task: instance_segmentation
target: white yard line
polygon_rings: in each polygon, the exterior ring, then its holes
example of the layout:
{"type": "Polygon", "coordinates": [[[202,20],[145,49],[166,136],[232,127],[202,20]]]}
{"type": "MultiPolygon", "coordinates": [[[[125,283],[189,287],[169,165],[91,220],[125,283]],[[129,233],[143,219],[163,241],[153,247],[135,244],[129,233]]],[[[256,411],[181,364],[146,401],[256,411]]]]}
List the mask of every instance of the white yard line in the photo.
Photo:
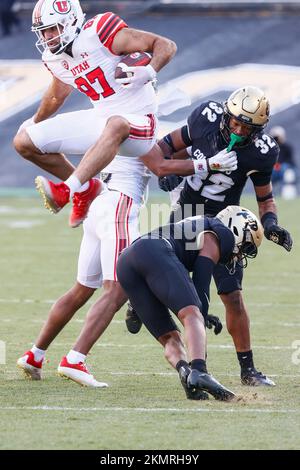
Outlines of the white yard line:
{"type": "Polygon", "coordinates": [[[294,414],[300,413],[300,409],[269,409],[265,408],[251,409],[245,409],[241,408],[237,409],[233,408],[216,409],[208,408],[141,408],[119,407],[85,407],[81,408],[75,407],[68,407],[48,406],[26,406],[22,407],[14,406],[0,407],[0,410],[5,411],[60,411],[64,412],[68,411],[75,412],[126,412],[149,413],[167,413],[171,412],[188,413],[244,413],[259,413],[294,414]]]}
{"type": "MultiPolygon", "coordinates": [[[[281,302],[283,303],[275,302],[247,302],[247,306],[251,307],[266,308],[272,308],[276,307],[287,308],[300,308],[300,303],[291,303],[281,302]]],[[[5,298],[0,298],[0,303],[8,303],[6,304],[14,303],[18,304],[29,303],[52,304],[58,299],[29,299],[11,298],[13,299],[5,298]]],[[[216,307],[223,307],[223,304],[220,302],[215,302],[214,305],[216,307]]],[[[92,300],[86,303],[86,305],[90,305],[95,302],[92,300]]]]}

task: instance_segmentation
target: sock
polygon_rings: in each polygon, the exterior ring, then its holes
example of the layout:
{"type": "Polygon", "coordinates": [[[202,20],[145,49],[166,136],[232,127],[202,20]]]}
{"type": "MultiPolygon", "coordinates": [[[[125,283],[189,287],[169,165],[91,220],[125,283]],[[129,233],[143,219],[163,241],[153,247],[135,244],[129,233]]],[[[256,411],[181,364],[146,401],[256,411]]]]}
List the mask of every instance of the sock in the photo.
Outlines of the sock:
{"type": "Polygon", "coordinates": [[[191,361],[191,368],[194,369],[199,370],[197,371],[202,372],[207,373],[206,362],[205,360],[201,359],[195,359],[191,361]]]}
{"type": "Polygon", "coordinates": [[[250,351],[242,352],[237,352],[237,355],[240,366],[242,370],[248,369],[250,368],[254,368],[253,357],[252,350],[248,350],[250,351]]]}
{"type": "Polygon", "coordinates": [[[44,359],[46,351],[38,348],[34,345],[33,346],[31,349],[31,351],[34,355],[34,358],[36,362],[40,362],[43,358],[44,359]]]}
{"type": "Polygon", "coordinates": [[[84,183],[76,192],[79,193],[86,191],[89,187],[89,182],[84,183]]]}
{"type": "Polygon", "coordinates": [[[70,197],[71,199],[74,194],[74,192],[76,192],[80,189],[82,185],[78,178],[74,175],[72,174],[65,182],[65,184],[69,187],[70,191],[70,197]]]}
{"type": "Polygon", "coordinates": [[[86,357],[87,356],[77,351],[72,350],[71,349],[67,355],[67,359],[70,364],[77,364],[80,362],[85,362],[86,357]]]}
{"type": "Polygon", "coordinates": [[[185,368],[190,366],[188,364],[187,361],[184,360],[180,360],[176,365],[176,369],[178,373],[181,367],[183,367],[185,368]]]}

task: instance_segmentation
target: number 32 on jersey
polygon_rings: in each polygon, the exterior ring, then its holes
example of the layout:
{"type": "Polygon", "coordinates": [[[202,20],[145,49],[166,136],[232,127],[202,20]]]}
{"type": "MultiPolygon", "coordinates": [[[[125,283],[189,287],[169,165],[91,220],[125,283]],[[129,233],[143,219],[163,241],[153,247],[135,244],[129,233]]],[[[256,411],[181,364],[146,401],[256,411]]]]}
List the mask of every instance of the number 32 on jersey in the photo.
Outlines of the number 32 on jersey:
{"type": "Polygon", "coordinates": [[[207,117],[207,119],[211,122],[215,122],[217,119],[218,115],[222,114],[223,112],[223,108],[219,106],[218,105],[218,104],[214,102],[210,102],[208,106],[203,109],[202,114],[202,115],[207,117]]]}

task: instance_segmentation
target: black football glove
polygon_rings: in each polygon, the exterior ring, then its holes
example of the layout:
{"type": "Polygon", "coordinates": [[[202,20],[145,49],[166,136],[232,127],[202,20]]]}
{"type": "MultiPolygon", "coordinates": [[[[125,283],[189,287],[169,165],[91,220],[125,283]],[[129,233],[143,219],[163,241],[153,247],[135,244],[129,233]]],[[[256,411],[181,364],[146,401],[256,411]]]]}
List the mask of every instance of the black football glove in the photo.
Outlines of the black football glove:
{"type": "Polygon", "coordinates": [[[183,180],[184,179],[180,176],[176,175],[170,175],[166,176],[160,177],[158,179],[159,188],[166,192],[169,192],[176,188],[183,180]]]}
{"type": "Polygon", "coordinates": [[[217,335],[221,333],[223,327],[222,323],[218,317],[217,316],[209,315],[209,313],[206,317],[205,322],[206,327],[209,329],[215,328],[214,329],[214,334],[217,335]]]}
{"type": "Polygon", "coordinates": [[[279,245],[284,247],[288,252],[292,250],[293,241],[291,236],[289,232],[285,229],[275,224],[273,225],[268,226],[270,227],[265,228],[264,233],[267,239],[279,245]]]}

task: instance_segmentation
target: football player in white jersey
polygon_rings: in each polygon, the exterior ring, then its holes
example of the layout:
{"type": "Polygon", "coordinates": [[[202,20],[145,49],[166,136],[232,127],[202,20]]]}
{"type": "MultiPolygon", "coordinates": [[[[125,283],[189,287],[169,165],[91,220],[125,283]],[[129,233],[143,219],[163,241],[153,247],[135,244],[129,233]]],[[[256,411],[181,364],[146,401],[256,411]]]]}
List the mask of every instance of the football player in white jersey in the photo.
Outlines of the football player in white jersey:
{"type": "MultiPolygon", "coordinates": [[[[164,161],[160,150],[149,153],[155,146],[157,128],[155,114],[157,106],[155,93],[152,84],[157,72],[172,59],[177,47],[173,41],[155,34],[129,28],[121,18],[110,12],[97,15],[86,23],[78,0],[39,0],[34,9],[32,30],[38,35],[37,48],[43,52],[43,61],[54,77],[34,116],[22,124],[14,140],[15,149],[24,157],[63,181],[57,185],[41,176],[36,178],[36,184],[48,209],[56,213],[73,198],[73,209],[69,222],[72,227],[78,226],[86,217],[90,203],[100,192],[100,182],[92,178],[108,164],[118,154],[128,157],[138,157],[148,154],[142,161],[160,177],[168,174],[191,175],[198,171],[191,161],[164,161]],[[152,59],[147,66],[130,67],[130,78],[114,79],[115,68],[124,55],[138,51],[152,52],[152,59]],[[88,96],[94,105],[93,109],[62,114],[49,119],[61,106],[74,88],[88,96]],[[67,160],[64,154],[78,154],[84,156],[77,169],[67,160]]],[[[219,171],[229,170],[228,165],[236,163],[236,159],[226,155],[221,162],[218,156],[219,171]]]]}
{"type": "Polygon", "coordinates": [[[80,224],[85,217],[89,206],[100,190],[99,181],[91,179],[111,161],[118,152],[124,156],[138,157],[146,153],[155,143],[157,126],[155,114],[157,109],[156,97],[152,82],[156,77],[156,73],[171,60],[176,51],[176,46],[173,41],[155,34],[128,28],[126,23],[116,15],[110,12],[99,14],[86,22],[78,0],[39,0],[34,9],[32,31],[38,35],[36,46],[42,53],[42,60],[53,76],[52,82],[45,94],[35,115],[21,126],[14,140],[15,147],[19,154],[65,182],[57,186],[42,177],[37,177],[37,185],[50,210],[57,212],[75,195],[73,199],[75,206],[70,218],[70,225],[74,227],[80,224]],[[132,68],[132,76],[126,80],[130,84],[125,87],[121,78],[119,82],[114,78],[115,69],[122,56],[138,51],[146,51],[153,54],[149,65],[132,68]],[[93,109],[58,115],[50,119],[59,109],[74,88],[88,96],[94,106],[93,109]],[[63,154],[75,154],[84,155],[80,168],[76,170],[63,154]]]}
{"type": "Polygon", "coordinates": [[[49,316],[38,337],[33,347],[17,360],[17,364],[28,377],[34,380],[41,379],[42,367],[46,351],[51,343],[73,316],[91,297],[97,288],[102,286],[103,294],[91,308],[88,313],[86,322],[75,344],[71,350],[61,361],[58,367],[59,374],[69,378],[82,385],[97,387],[107,387],[105,383],[97,381],[89,371],[85,363],[86,355],[110,323],[114,315],[126,301],[127,297],[117,281],[116,268],[120,253],[125,248],[134,240],[139,237],[138,217],[143,198],[150,176],[149,172],[138,158],[129,158],[117,156],[105,169],[106,175],[105,182],[101,183],[101,193],[91,204],[88,216],[83,225],[84,232],[79,255],[77,280],[72,288],[57,300],[50,310],[49,316]],[[130,178],[123,177],[130,174],[130,178]]]}

